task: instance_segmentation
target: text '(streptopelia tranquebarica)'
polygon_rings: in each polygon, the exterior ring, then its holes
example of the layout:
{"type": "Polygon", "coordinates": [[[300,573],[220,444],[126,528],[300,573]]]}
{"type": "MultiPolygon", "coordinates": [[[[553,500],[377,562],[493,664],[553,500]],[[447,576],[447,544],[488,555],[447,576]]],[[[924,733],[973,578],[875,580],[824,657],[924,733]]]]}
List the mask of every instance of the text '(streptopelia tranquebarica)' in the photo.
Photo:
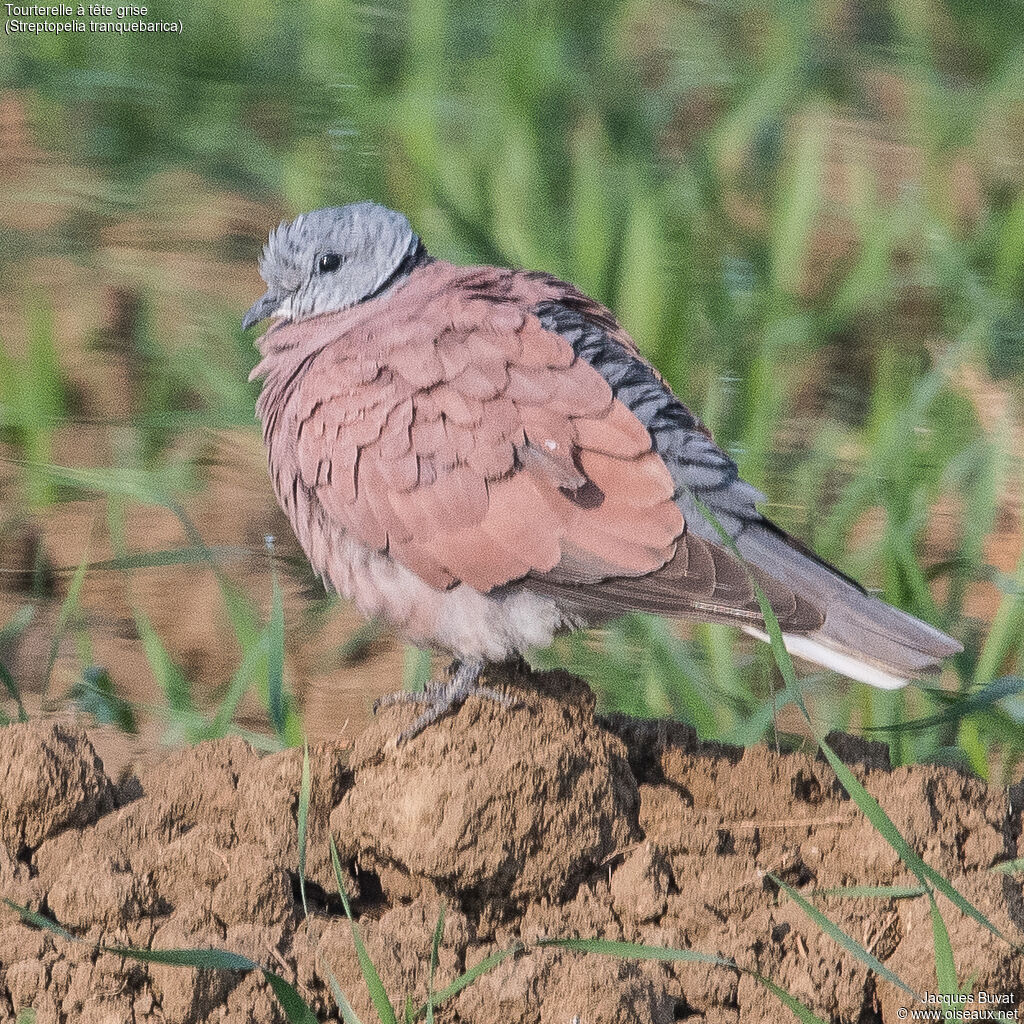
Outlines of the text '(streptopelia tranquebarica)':
{"type": "Polygon", "coordinates": [[[773,608],[791,653],[877,687],[898,688],[963,648],[954,639],[869,594],[757,512],[763,495],[738,477],[736,465],[663,381],[608,310],[570,285],[546,274],[491,267],[462,267],[431,257],[403,214],[364,202],[302,215],[272,231],[259,264],[268,290],[244,316],[243,327],[274,317],[258,345],[263,358],[253,373],[264,381],[258,403],[275,491],[315,571],[369,616],[382,616],[414,643],[451,653],[459,663],[450,681],[409,697],[427,708],[403,735],[406,739],[472,694],[503,698],[478,684],[483,666],[547,645],[558,630],[592,626],[635,610],[735,625],[764,640],[768,636],[752,582],[756,580],[773,608]],[[739,558],[704,510],[733,538],[739,558]]]}

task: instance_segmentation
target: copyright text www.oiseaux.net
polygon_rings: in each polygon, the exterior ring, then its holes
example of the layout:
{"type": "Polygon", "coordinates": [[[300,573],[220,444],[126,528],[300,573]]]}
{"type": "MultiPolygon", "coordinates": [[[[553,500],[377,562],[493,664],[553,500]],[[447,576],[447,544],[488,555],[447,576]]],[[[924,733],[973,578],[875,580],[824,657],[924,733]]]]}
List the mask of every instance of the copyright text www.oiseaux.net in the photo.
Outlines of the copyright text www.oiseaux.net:
{"type": "Polygon", "coordinates": [[[53,5],[2,3],[5,14],[5,34],[34,36],[85,33],[116,35],[155,34],[181,34],[183,29],[182,21],[164,21],[151,18],[148,7],[132,5],[114,6],[94,3],[53,5]]]}
{"type": "Polygon", "coordinates": [[[977,1021],[981,1022],[1016,1021],[1020,1020],[1014,993],[975,992],[958,994],[925,993],[922,1003],[912,1006],[899,1007],[896,1014],[899,1021],[977,1021]]]}

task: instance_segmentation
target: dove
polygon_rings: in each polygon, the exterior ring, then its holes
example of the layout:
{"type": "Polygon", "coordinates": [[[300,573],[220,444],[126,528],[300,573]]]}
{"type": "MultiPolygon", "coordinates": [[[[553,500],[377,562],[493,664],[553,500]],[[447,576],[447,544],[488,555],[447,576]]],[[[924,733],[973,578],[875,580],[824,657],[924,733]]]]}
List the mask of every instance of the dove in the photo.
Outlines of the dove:
{"type": "Polygon", "coordinates": [[[785,646],[795,656],[869,685],[890,690],[940,668],[944,658],[963,650],[955,639],[878,599],[759,512],[764,496],[739,476],[737,465],[675,394],[609,310],[572,285],[542,272],[487,266],[460,266],[432,256],[403,214],[368,201],[305,213],[271,231],[258,265],[267,289],[244,316],[242,328],[272,321],[257,343],[261,357],[251,376],[263,382],[257,403],[274,491],[309,562],[326,584],[411,642],[454,658],[451,676],[420,693],[396,694],[384,700],[422,704],[421,714],[399,738],[404,742],[473,695],[508,703],[509,697],[482,684],[485,666],[546,647],[560,631],[598,627],[636,610],[703,622],[731,624],[764,641],[769,638],[754,584],[760,588],[777,618],[785,646]]]}

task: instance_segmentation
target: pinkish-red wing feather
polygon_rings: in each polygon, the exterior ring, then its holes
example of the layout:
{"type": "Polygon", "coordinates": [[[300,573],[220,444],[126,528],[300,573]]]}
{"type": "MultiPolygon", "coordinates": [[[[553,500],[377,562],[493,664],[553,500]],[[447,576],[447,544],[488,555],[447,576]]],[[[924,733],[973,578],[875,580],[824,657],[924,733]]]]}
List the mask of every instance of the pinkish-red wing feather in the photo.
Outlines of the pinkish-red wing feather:
{"type": "MultiPolygon", "coordinates": [[[[575,355],[567,340],[544,329],[524,301],[480,293],[479,273],[432,263],[389,300],[354,317],[328,315],[317,328],[337,332],[295,379],[285,398],[293,429],[295,463],[303,486],[335,524],[372,548],[384,550],[438,589],[462,581],[484,592],[530,574],[542,575],[558,568],[579,580],[651,574],[671,560],[685,525],[673,497],[673,483],[645,428],[613,395],[602,375],[575,355]]],[[[277,344],[295,327],[278,328],[277,344]]]]}

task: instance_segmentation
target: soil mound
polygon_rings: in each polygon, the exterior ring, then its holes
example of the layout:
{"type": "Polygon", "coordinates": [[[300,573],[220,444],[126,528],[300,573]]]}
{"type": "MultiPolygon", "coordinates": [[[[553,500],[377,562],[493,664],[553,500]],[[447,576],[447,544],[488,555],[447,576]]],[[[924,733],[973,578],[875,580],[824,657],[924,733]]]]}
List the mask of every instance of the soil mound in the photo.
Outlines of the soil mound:
{"type": "MultiPolygon", "coordinates": [[[[284,1020],[262,976],[141,965],[95,949],[97,941],[147,948],[218,947],[244,954],[294,983],[322,1020],[339,1019],[326,982],[330,967],[364,1022],[376,1020],[333,881],[326,835],[336,839],[364,938],[394,1003],[426,998],[431,938],[441,905],[447,909],[435,989],[499,949],[523,942],[525,949],[462,991],[438,1016],[446,1022],[581,1022],[762,1021],[786,1012],[749,974],[710,965],[627,961],[535,946],[538,938],[595,937],[717,953],[768,976],[828,1020],[894,1022],[910,998],[843,951],[766,877],[772,872],[805,894],[847,885],[913,885],[914,879],[842,791],[827,764],[806,755],[702,746],[685,726],[596,716],[587,686],[562,672],[528,676],[502,669],[490,677],[519,701],[511,710],[476,699],[402,748],[393,741],[416,709],[387,708],[350,749],[313,747],[306,918],[298,894],[297,814],[302,755],[294,749],[262,758],[242,740],[221,741],[170,754],[162,764],[115,786],[106,776],[85,733],[43,721],[0,730],[0,895],[57,919],[86,943],[31,929],[12,911],[0,910],[0,1020],[34,1007],[37,1024],[159,1020],[227,1024],[284,1020]]],[[[884,748],[843,738],[843,755],[922,855],[1017,943],[1024,939],[1021,877],[990,871],[993,864],[1022,856],[1020,800],[943,767],[888,770],[884,748]]],[[[926,898],[852,899],[816,892],[815,904],[918,992],[936,991],[931,922],[926,898]]],[[[975,988],[1024,998],[1023,962],[1008,945],[942,901],[961,980],[973,975],[975,988]]]]}

